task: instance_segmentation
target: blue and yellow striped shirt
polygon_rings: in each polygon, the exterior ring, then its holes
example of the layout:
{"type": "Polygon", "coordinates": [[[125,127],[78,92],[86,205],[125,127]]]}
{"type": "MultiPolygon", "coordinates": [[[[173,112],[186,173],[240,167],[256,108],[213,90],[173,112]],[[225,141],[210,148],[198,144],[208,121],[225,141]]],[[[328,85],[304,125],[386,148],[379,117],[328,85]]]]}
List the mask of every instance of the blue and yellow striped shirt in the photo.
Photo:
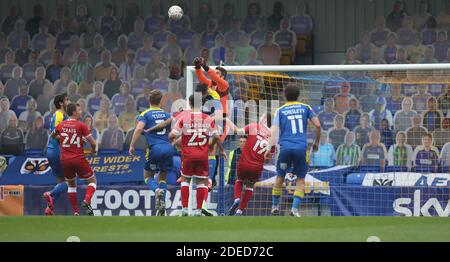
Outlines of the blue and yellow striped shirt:
{"type": "MultiPolygon", "coordinates": [[[[58,110],[51,116],[50,127],[49,129],[51,134],[61,122],[67,119],[67,116],[63,114],[60,110],[58,110]]],[[[59,148],[59,144],[57,140],[50,137],[49,139],[48,148],[50,148],[54,149],[59,148]]]]}

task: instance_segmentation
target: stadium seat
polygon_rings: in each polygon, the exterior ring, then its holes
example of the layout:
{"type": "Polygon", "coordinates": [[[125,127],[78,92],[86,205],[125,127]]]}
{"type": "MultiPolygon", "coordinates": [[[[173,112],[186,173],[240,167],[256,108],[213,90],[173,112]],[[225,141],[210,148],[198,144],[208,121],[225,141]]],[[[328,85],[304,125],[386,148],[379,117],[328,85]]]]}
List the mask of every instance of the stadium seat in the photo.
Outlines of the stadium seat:
{"type": "Polygon", "coordinates": [[[415,166],[417,167],[413,167],[413,172],[426,173],[435,173],[439,171],[440,170],[439,166],[435,168],[434,167],[424,166],[415,166]]]}
{"type": "Polygon", "coordinates": [[[320,112],[323,110],[323,106],[317,105],[313,105],[312,107],[314,112],[318,114],[320,112]]]}
{"type": "Polygon", "coordinates": [[[144,153],[146,152],[146,150],[136,149],[135,150],[136,155],[137,154],[144,153]]]}
{"type": "Polygon", "coordinates": [[[380,166],[360,166],[360,172],[364,173],[367,172],[381,172],[381,170],[380,166]]]}
{"type": "Polygon", "coordinates": [[[346,176],[346,184],[359,185],[361,185],[364,179],[366,174],[362,173],[352,173],[346,176]]]}
{"type": "Polygon", "coordinates": [[[387,172],[406,172],[408,171],[408,167],[402,166],[387,166],[385,170],[387,172]]]}
{"type": "Polygon", "coordinates": [[[450,173],[450,166],[442,166],[440,170],[441,173],[450,173]]]}
{"type": "Polygon", "coordinates": [[[291,50],[289,49],[284,49],[283,48],[282,53],[280,60],[280,65],[290,65],[292,60],[293,55],[291,50]]]}
{"type": "Polygon", "coordinates": [[[307,48],[309,47],[309,43],[308,43],[310,40],[308,36],[309,35],[300,35],[298,36],[297,37],[296,52],[300,54],[306,53],[308,51],[307,48]]]}
{"type": "Polygon", "coordinates": [[[8,163],[9,166],[16,158],[16,156],[14,155],[2,155],[3,157],[7,159],[8,163]]]}
{"type": "Polygon", "coordinates": [[[99,149],[98,154],[119,154],[119,151],[115,149],[99,149]]]}
{"type": "Polygon", "coordinates": [[[309,169],[312,170],[320,170],[330,168],[329,166],[309,166],[309,169]]]}
{"type": "Polygon", "coordinates": [[[26,149],[25,151],[24,149],[23,155],[26,156],[44,156],[45,154],[44,150],[40,149],[26,149]]]}

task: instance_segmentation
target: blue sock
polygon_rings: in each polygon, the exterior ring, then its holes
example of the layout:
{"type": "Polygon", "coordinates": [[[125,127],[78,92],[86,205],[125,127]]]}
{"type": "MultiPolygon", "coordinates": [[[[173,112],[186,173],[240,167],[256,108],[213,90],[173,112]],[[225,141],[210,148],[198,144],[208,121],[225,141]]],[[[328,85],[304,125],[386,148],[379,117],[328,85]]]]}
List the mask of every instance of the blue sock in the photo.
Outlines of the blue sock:
{"type": "Polygon", "coordinates": [[[163,190],[163,194],[162,198],[165,202],[165,198],[167,189],[167,185],[166,181],[163,180],[159,182],[158,187],[161,190],[163,190]]]}
{"type": "Polygon", "coordinates": [[[55,186],[50,192],[51,197],[52,195],[53,200],[56,200],[62,193],[66,193],[68,189],[68,184],[65,182],[63,182],[56,185],[55,186]]]}
{"type": "Polygon", "coordinates": [[[298,211],[301,202],[301,198],[298,196],[294,196],[292,207],[293,209],[297,209],[298,211]]]}
{"type": "Polygon", "coordinates": [[[277,206],[279,205],[280,197],[281,196],[272,195],[272,206],[277,206]]]}
{"type": "Polygon", "coordinates": [[[215,159],[210,159],[209,162],[209,179],[213,180],[215,173],[216,165],[217,163],[215,159]]]}
{"type": "Polygon", "coordinates": [[[150,189],[154,191],[158,188],[158,184],[157,183],[154,179],[155,178],[149,178],[145,179],[145,182],[150,189]]]}

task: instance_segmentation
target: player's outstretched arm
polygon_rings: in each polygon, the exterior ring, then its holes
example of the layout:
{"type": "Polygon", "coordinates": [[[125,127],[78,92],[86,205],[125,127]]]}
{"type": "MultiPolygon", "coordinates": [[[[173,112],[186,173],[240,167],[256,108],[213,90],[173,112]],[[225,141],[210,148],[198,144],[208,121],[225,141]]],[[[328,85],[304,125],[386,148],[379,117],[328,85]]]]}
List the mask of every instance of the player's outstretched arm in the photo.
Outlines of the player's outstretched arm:
{"type": "Polygon", "coordinates": [[[182,118],[178,121],[177,121],[175,125],[171,131],[168,136],[170,143],[174,144],[174,143],[176,144],[175,140],[183,134],[183,118],[182,118]]]}
{"type": "Polygon", "coordinates": [[[96,150],[97,146],[95,141],[92,135],[88,135],[90,136],[85,137],[88,142],[90,143],[91,149],[91,154],[96,154],[97,151],[96,150]]]}
{"type": "Polygon", "coordinates": [[[245,130],[246,129],[242,128],[237,127],[228,117],[226,118],[225,119],[226,123],[231,130],[238,135],[245,135],[245,130]]]}
{"type": "Polygon", "coordinates": [[[181,137],[179,137],[175,140],[174,145],[175,146],[181,148],[182,144],[182,140],[181,137]]]}
{"type": "Polygon", "coordinates": [[[148,129],[143,130],[143,132],[150,133],[163,131],[162,130],[169,126],[173,122],[173,118],[171,117],[160,123],[159,124],[152,127],[148,129]]]}
{"type": "Polygon", "coordinates": [[[174,129],[175,130],[173,130],[170,132],[168,137],[170,142],[173,144],[174,142],[176,145],[177,141],[177,138],[182,134],[179,131],[174,129]]]}
{"type": "Polygon", "coordinates": [[[56,130],[51,133],[51,138],[55,139],[59,139],[59,136],[57,132],[55,132],[56,130]]]}
{"type": "Polygon", "coordinates": [[[314,143],[312,147],[312,151],[315,152],[319,151],[318,150],[318,146],[320,141],[321,132],[321,125],[319,120],[317,116],[314,116],[311,120],[311,122],[315,128],[315,136],[314,143]]]}
{"type": "Polygon", "coordinates": [[[213,137],[213,145],[216,144],[217,144],[217,149],[218,147],[219,151],[224,159],[227,160],[228,157],[222,144],[221,138],[219,134],[216,132],[213,137]]]}
{"type": "Polygon", "coordinates": [[[269,144],[265,153],[265,158],[266,160],[270,160],[272,157],[273,153],[273,149],[278,142],[279,134],[279,126],[275,124],[274,123],[271,127],[270,132],[271,130],[271,135],[269,139],[269,144]]]}
{"type": "Polygon", "coordinates": [[[134,131],[130,145],[129,152],[130,155],[133,156],[134,156],[135,150],[135,144],[137,141],[139,137],[142,133],[144,129],[145,125],[145,123],[143,122],[138,122],[138,123],[134,131]]]}
{"type": "Polygon", "coordinates": [[[270,131],[271,131],[271,135],[269,139],[269,143],[267,147],[267,149],[264,156],[265,156],[266,161],[271,160],[271,159],[273,155],[273,149],[278,142],[280,130],[279,125],[279,111],[277,110],[274,115],[273,122],[270,131]]]}
{"type": "Polygon", "coordinates": [[[196,74],[198,79],[200,83],[205,84],[209,86],[211,85],[211,80],[207,79],[204,75],[201,68],[202,68],[202,59],[198,57],[196,57],[193,61],[193,66],[194,64],[196,74]]]}

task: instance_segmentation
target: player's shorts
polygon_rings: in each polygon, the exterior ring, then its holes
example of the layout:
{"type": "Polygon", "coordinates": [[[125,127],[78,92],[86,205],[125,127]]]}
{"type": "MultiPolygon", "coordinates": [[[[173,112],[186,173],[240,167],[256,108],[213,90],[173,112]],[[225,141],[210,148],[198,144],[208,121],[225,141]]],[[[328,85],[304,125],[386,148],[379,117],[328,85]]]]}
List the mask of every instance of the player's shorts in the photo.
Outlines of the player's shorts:
{"type": "Polygon", "coordinates": [[[173,147],[169,144],[156,144],[148,148],[146,152],[146,162],[144,168],[146,171],[153,172],[162,171],[166,172],[171,170],[173,167],[173,151],[174,153],[173,147]]]}
{"type": "Polygon", "coordinates": [[[177,180],[180,176],[181,172],[181,160],[180,156],[176,155],[174,155],[173,158],[173,166],[172,170],[167,173],[166,180],[168,185],[177,185],[177,180]]]}
{"type": "Polygon", "coordinates": [[[60,157],[61,153],[59,147],[57,148],[47,148],[47,157],[50,167],[51,167],[53,176],[58,177],[64,177],[63,171],[61,165],[60,157]]]}
{"type": "Polygon", "coordinates": [[[294,174],[299,178],[304,178],[306,175],[308,170],[307,157],[306,149],[285,149],[281,148],[278,158],[277,165],[277,175],[283,177],[290,171],[294,174]]]}
{"type": "Polygon", "coordinates": [[[65,178],[68,180],[72,180],[76,178],[77,177],[81,179],[86,180],[90,178],[94,175],[93,171],[87,159],[85,158],[74,158],[76,159],[72,159],[65,161],[62,162],[62,169],[64,173],[65,178]]]}
{"type": "Polygon", "coordinates": [[[238,164],[237,172],[237,176],[239,180],[244,181],[250,181],[255,183],[258,182],[262,174],[263,168],[263,166],[257,166],[247,165],[240,162],[238,164]]]}
{"type": "Polygon", "coordinates": [[[216,160],[215,156],[210,156],[208,161],[209,167],[209,178],[212,179],[214,178],[216,171],[217,164],[217,160],[216,160]]]}
{"type": "Polygon", "coordinates": [[[208,178],[209,174],[209,165],[208,160],[207,158],[203,159],[190,159],[187,157],[183,157],[182,164],[182,176],[189,178],[194,177],[204,178],[208,178]]]}

